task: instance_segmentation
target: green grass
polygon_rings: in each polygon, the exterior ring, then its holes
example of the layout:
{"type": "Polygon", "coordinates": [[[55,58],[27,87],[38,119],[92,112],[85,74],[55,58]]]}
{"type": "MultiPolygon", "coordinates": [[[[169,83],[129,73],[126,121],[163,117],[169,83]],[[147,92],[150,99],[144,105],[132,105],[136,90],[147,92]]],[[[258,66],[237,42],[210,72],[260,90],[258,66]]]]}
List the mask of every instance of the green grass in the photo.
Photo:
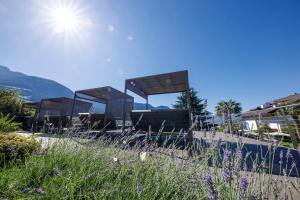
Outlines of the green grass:
{"type": "MultiPolygon", "coordinates": [[[[293,148],[293,143],[291,142],[283,141],[279,144],[282,146],[290,148],[293,148]]],[[[300,147],[300,143],[298,143],[299,148],[300,147]]]]}
{"type": "MultiPolygon", "coordinates": [[[[101,142],[87,145],[80,145],[69,139],[66,139],[56,143],[47,151],[40,155],[33,155],[27,158],[24,163],[8,165],[0,170],[0,198],[19,199],[207,199],[207,189],[204,182],[204,177],[209,173],[213,175],[214,187],[218,193],[219,199],[240,199],[239,179],[241,175],[246,175],[249,179],[249,185],[246,192],[248,197],[261,193],[263,197],[269,197],[275,194],[279,195],[282,191],[275,191],[274,188],[268,186],[272,185],[272,176],[265,173],[250,172],[246,173],[241,171],[234,172],[233,180],[227,181],[223,180],[221,169],[216,165],[212,167],[208,166],[207,161],[212,158],[214,163],[219,155],[214,146],[202,152],[194,158],[187,159],[187,154],[173,149],[162,149],[161,153],[153,152],[148,152],[145,160],[141,160],[140,156],[141,150],[137,149],[129,149],[124,146],[107,145],[101,142]],[[53,169],[58,169],[60,173],[57,177],[53,173],[53,169]],[[184,160],[171,156],[174,154],[182,156],[184,160]],[[45,194],[38,193],[36,189],[41,189],[45,194]]],[[[232,167],[236,159],[235,156],[232,161],[232,167]]]]}
{"type": "Polygon", "coordinates": [[[121,153],[112,148],[107,147],[103,148],[78,147],[79,149],[72,147],[65,148],[61,146],[54,146],[47,154],[40,156],[31,156],[24,164],[9,166],[0,172],[0,189],[2,197],[15,198],[41,198],[43,195],[35,194],[31,194],[25,191],[35,188],[40,188],[46,193],[45,198],[58,199],[80,199],[82,198],[107,199],[141,199],[178,199],[192,199],[196,197],[194,193],[186,194],[188,184],[186,179],[178,174],[179,168],[173,164],[169,165],[164,164],[162,159],[156,158],[154,163],[150,158],[146,161],[141,161],[138,154],[134,152],[121,153]],[[53,176],[52,172],[55,167],[62,173],[58,176],[53,176]],[[143,191],[141,193],[137,192],[137,187],[141,187],[143,191]],[[119,163],[113,160],[114,157],[119,159],[119,163]]]}

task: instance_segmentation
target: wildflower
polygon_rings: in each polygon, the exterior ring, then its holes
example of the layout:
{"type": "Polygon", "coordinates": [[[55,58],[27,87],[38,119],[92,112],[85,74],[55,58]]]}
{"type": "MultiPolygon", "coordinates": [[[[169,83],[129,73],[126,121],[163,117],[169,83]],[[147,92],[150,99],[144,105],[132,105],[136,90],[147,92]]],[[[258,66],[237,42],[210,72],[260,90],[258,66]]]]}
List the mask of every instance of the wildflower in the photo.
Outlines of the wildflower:
{"type": "Polygon", "coordinates": [[[112,198],[116,198],[115,197],[117,193],[116,189],[115,191],[114,189],[111,193],[112,198]]]}
{"type": "Polygon", "coordinates": [[[222,172],[223,176],[226,181],[232,180],[232,172],[231,159],[232,155],[230,151],[224,151],[223,164],[222,172]]]}
{"type": "Polygon", "coordinates": [[[142,183],[138,183],[136,187],[136,192],[139,194],[141,194],[143,190],[143,188],[141,184],[142,183]]]}
{"type": "Polygon", "coordinates": [[[288,158],[292,156],[290,147],[287,151],[286,157],[288,158]]]}
{"type": "Polygon", "coordinates": [[[300,146],[297,150],[300,156],[300,146]]]}
{"type": "Polygon", "coordinates": [[[216,146],[216,150],[219,150],[221,148],[222,140],[220,137],[217,141],[216,146]]]}
{"type": "Polygon", "coordinates": [[[206,176],[205,176],[204,180],[207,192],[207,196],[209,200],[217,200],[218,198],[218,194],[216,190],[215,189],[213,182],[213,177],[209,174],[206,176]]]}
{"type": "Polygon", "coordinates": [[[41,195],[45,195],[46,194],[45,191],[40,188],[36,188],[32,190],[32,193],[36,193],[41,195]]]}
{"type": "Polygon", "coordinates": [[[52,175],[55,176],[60,176],[61,173],[59,169],[58,168],[54,168],[52,171],[52,175]]]}
{"type": "Polygon", "coordinates": [[[274,148],[278,147],[279,143],[279,141],[277,140],[273,140],[272,145],[272,147],[276,147],[274,148]]]}
{"type": "Polygon", "coordinates": [[[283,159],[283,151],[281,149],[280,153],[279,157],[281,158],[279,159],[283,159]]]}
{"type": "Polygon", "coordinates": [[[242,176],[240,179],[239,187],[240,191],[239,190],[240,194],[241,199],[242,198],[246,198],[246,191],[249,183],[248,181],[248,177],[246,176],[242,176]]]}
{"type": "Polygon", "coordinates": [[[32,188],[34,189],[29,188],[25,188],[22,192],[24,193],[28,193],[31,194],[36,193],[41,195],[45,195],[46,194],[45,191],[40,188],[32,188]]]}
{"type": "Polygon", "coordinates": [[[93,173],[83,176],[83,179],[86,180],[90,179],[96,176],[97,174],[98,173],[94,172],[93,173]]]}
{"type": "Polygon", "coordinates": [[[113,161],[116,167],[119,167],[121,165],[120,161],[116,156],[115,158],[114,156],[113,161]]]}
{"type": "Polygon", "coordinates": [[[237,156],[237,160],[235,166],[235,170],[238,171],[242,170],[243,168],[243,162],[244,160],[242,151],[240,151],[242,150],[238,151],[237,156]]]}
{"type": "Polygon", "coordinates": [[[148,157],[148,156],[147,152],[142,152],[141,151],[140,156],[141,161],[146,161],[148,157]]]}

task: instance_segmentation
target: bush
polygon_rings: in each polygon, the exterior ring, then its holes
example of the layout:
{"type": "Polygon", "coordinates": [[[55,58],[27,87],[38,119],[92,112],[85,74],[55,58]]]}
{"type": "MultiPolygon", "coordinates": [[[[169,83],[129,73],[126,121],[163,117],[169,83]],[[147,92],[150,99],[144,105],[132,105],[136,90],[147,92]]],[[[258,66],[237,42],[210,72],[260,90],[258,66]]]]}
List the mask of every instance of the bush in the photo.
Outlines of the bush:
{"type": "Polygon", "coordinates": [[[12,89],[2,88],[0,88],[0,112],[6,115],[9,114],[13,115],[14,116],[20,114],[22,111],[22,104],[24,103],[22,99],[20,97],[20,91],[12,89]]]}
{"type": "Polygon", "coordinates": [[[22,124],[17,122],[14,122],[14,117],[10,117],[9,115],[5,115],[5,117],[1,112],[0,115],[0,133],[6,133],[15,131],[20,129],[20,128],[22,124]]]}
{"type": "Polygon", "coordinates": [[[23,160],[24,160],[26,156],[31,154],[34,152],[38,152],[41,148],[41,143],[38,141],[33,137],[24,137],[19,135],[13,134],[0,134],[0,167],[4,166],[7,163],[12,162],[18,159],[23,160]]]}
{"type": "Polygon", "coordinates": [[[263,133],[268,133],[272,132],[272,130],[267,124],[263,124],[258,130],[258,133],[262,134],[263,133]]]}

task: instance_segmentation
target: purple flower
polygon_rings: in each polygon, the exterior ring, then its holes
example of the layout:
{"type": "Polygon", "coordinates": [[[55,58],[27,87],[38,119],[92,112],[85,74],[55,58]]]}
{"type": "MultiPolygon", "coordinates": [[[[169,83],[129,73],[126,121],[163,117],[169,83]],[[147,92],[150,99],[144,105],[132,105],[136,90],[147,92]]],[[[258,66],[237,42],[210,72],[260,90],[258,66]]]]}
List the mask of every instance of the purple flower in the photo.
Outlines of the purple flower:
{"type": "Polygon", "coordinates": [[[217,141],[216,146],[216,150],[219,150],[221,148],[222,140],[220,137],[217,141]]]}
{"type": "Polygon", "coordinates": [[[281,158],[279,159],[283,159],[283,151],[281,149],[280,153],[279,157],[281,158]]]}
{"type": "Polygon", "coordinates": [[[248,181],[248,177],[246,176],[241,176],[240,179],[239,188],[240,192],[239,190],[240,196],[242,198],[246,198],[246,191],[249,183],[248,181]]]}
{"type": "Polygon", "coordinates": [[[207,192],[207,196],[209,200],[217,200],[218,198],[218,194],[214,187],[213,181],[213,177],[209,174],[206,176],[205,176],[204,180],[207,192]]]}
{"type": "Polygon", "coordinates": [[[278,140],[274,140],[272,144],[272,146],[276,148],[277,146],[278,148],[279,142],[278,140]]]}
{"type": "Polygon", "coordinates": [[[232,178],[232,166],[231,159],[232,155],[230,151],[225,150],[224,152],[223,163],[222,173],[225,180],[227,181],[232,180],[233,176],[232,178]]]}
{"type": "Polygon", "coordinates": [[[239,171],[243,169],[243,164],[244,160],[242,151],[240,151],[242,150],[238,151],[237,156],[237,160],[235,166],[235,170],[238,171],[239,171]]]}
{"type": "Polygon", "coordinates": [[[300,155],[300,146],[297,150],[300,155]]]}
{"type": "Polygon", "coordinates": [[[142,193],[143,189],[142,185],[140,184],[142,183],[138,183],[136,189],[137,193],[140,194],[142,193]]]}
{"type": "Polygon", "coordinates": [[[60,176],[61,173],[59,169],[57,168],[53,168],[52,173],[53,176],[60,176]]]}

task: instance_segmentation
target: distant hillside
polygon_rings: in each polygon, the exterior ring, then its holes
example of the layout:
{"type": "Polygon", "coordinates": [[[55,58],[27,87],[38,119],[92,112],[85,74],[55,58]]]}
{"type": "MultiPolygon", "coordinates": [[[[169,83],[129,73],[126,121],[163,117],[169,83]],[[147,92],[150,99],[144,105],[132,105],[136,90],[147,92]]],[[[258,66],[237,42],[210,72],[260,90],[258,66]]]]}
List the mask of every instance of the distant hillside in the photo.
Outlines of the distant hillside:
{"type": "MultiPolygon", "coordinates": [[[[52,80],[42,78],[34,76],[30,76],[19,72],[15,72],[11,71],[8,67],[2,66],[0,64],[0,87],[17,89],[21,91],[21,95],[28,101],[34,102],[44,98],[65,97],[73,98],[73,92],[68,88],[52,80]]],[[[134,109],[141,110],[145,109],[145,104],[141,103],[134,103],[134,109]]],[[[160,109],[170,109],[166,106],[161,106],[155,107],[149,104],[149,109],[155,110],[160,109]]],[[[103,109],[104,111],[104,106],[103,109]]]]}
{"type": "MultiPolygon", "coordinates": [[[[146,109],[146,105],[142,103],[134,103],[134,109],[137,110],[144,110],[146,109]]],[[[167,106],[161,106],[155,107],[150,104],[148,106],[149,109],[154,110],[158,110],[171,109],[167,106]]]]}
{"type": "Polygon", "coordinates": [[[73,98],[73,92],[68,88],[54,81],[38,77],[33,76],[29,76],[25,74],[19,72],[15,72],[11,71],[8,67],[2,66],[0,64],[0,87],[19,89],[21,91],[21,95],[28,101],[38,101],[42,98],[64,97],[68,97],[73,98]]]}

